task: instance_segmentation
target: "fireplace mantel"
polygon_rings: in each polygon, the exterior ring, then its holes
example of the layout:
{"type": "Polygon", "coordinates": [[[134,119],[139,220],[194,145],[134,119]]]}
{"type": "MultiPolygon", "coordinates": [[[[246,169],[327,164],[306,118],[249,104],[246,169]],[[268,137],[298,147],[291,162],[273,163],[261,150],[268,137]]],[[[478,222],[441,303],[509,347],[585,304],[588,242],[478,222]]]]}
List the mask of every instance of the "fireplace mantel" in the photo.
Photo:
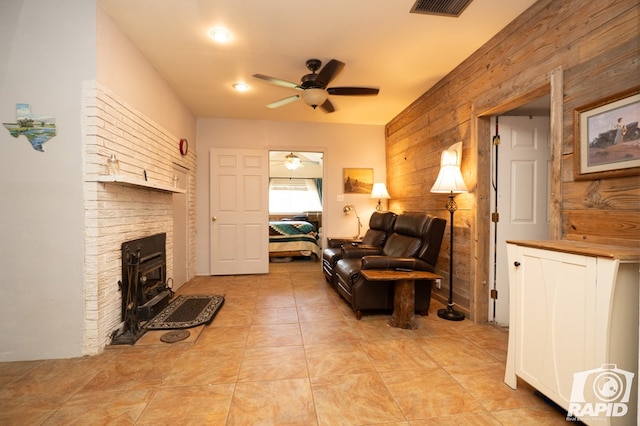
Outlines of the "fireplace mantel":
{"type": "Polygon", "coordinates": [[[105,175],[97,177],[97,182],[108,183],[112,183],[127,186],[141,187],[153,190],[174,193],[186,193],[186,190],[181,188],[170,186],[161,183],[146,181],[141,179],[118,175],[105,175]]]}

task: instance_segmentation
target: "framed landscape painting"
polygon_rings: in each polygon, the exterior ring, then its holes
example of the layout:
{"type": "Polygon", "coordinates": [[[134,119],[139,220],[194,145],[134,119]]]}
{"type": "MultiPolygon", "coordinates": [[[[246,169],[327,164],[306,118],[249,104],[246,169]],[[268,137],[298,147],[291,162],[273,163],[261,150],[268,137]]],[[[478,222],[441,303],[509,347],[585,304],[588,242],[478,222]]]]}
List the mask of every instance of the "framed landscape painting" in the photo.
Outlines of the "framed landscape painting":
{"type": "Polygon", "coordinates": [[[632,175],[640,173],[640,129],[638,125],[640,118],[640,86],[630,90],[598,101],[574,110],[574,124],[575,128],[574,137],[574,163],[575,179],[579,180],[590,179],[597,179],[632,175]]]}
{"type": "Polygon", "coordinates": [[[374,177],[373,168],[345,168],[343,173],[344,193],[359,194],[370,194],[372,190],[374,177]]]}

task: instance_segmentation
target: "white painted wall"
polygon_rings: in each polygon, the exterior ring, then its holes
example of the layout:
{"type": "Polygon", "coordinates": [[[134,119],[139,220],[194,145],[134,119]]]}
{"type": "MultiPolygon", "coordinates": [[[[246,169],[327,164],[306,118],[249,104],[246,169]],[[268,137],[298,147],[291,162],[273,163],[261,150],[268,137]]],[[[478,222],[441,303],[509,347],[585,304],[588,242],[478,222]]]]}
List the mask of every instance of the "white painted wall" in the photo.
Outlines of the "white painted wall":
{"type": "Polygon", "coordinates": [[[374,168],[374,181],[385,182],[386,176],[384,126],[331,124],[199,118],[197,124],[198,150],[196,180],[196,227],[197,231],[196,248],[196,275],[210,275],[209,260],[210,256],[209,239],[210,216],[209,207],[209,152],[211,148],[251,148],[268,150],[323,151],[325,164],[323,230],[324,236],[352,236],[356,234],[357,226],[355,216],[345,216],[342,211],[345,204],[355,204],[364,226],[363,233],[367,228],[368,220],[377,202],[366,195],[344,194],[344,201],[337,201],[338,195],[343,195],[343,168],[374,168]]]}
{"type": "MultiPolygon", "coordinates": [[[[194,115],[185,107],[166,82],[159,75],[155,69],[142,55],[129,39],[117,26],[103,9],[98,5],[96,18],[97,22],[97,79],[100,84],[105,86],[120,97],[130,106],[144,113],[146,117],[160,124],[165,129],[180,139],[184,138],[191,142],[190,149],[195,148],[196,124],[194,115]]],[[[178,141],[176,141],[176,151],[178,148],[178,141]]]]}
{"type": "MultiPolygon", "coordinates": [[[[103,315],[84,303],[86,289],[83,270],[92,266],[91,254],[84,251],[84,238],[87,231],[84,221],[82,91],[84,82],[97,80],[119,96],[122,100],[176,136],[175,149],[177,153],[179,138],[187,138],[195,155],[195,118],[95,1],[79,0],[1,0],[0,8],[0,122],[16,122],[15,103],[30,103],[33,113],[55,116],[59,134],[44,145],[44,152],[35,151],[24,137],[14,138],[0,126],[0,274],[3,280],[0,289],[4,309],[0,310],[0,361],[77,357],[96,351],[87,352],[86,316],[103,315]]],[[[192,223],[192,244],[195,252],[195,214],[192,223]]]]}
{"type": "Polygon", "coordinates": [[[45,0],[3,0],[0,5],[0,122],[16,122],[16,103],[29,103],[34,114],[55,116],[58,134],[43,145],[44,152],[35,151],[24,136],[13,138],[4,127],[0,127],[0,288],[0,361],[71,357],[82,355],[84,334],[83,273],[84,252],[81,111],[82,82],[96,77],[95,20],[96,6],[94,1],[66,0],[62,3],[45,0]]]}

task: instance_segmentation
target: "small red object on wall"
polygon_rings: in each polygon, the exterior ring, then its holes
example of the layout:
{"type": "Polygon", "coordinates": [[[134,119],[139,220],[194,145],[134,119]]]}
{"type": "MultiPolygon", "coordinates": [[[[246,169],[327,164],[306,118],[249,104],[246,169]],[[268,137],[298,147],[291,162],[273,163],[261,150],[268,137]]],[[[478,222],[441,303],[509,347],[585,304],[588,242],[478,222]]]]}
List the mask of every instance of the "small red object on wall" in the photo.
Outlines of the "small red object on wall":
{"type": "Polygon", "coordinates": [[[184,156],[187,155],[188,151],[188,141],[185,139],[180,139],[179,147],[180,153],[180,154],[184,156]]]}

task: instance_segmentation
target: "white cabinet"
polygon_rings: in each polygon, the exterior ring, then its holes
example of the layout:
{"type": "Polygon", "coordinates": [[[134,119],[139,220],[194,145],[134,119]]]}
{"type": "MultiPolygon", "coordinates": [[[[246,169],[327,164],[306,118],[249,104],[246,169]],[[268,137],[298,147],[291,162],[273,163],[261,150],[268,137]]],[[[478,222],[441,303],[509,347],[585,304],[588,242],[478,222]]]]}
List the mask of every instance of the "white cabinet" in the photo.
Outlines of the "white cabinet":
{"type": "MultiPolygon", "coordinates": [[[[509,241],[507,245],[510,299],[510,330],[505,382],[515,390],[518,376],[567,410],[574,391],[584,391],[585,403],[578,406],[582,413],[588,413],[591,408],[595,410],[614,409],[610,412],[597,413],[602,419],[597,424],[636,424],[637,418],[639,286],[640,277],[639,270],[640,254],[638,250],[568,241],[509,241]],[[629,376],[622,376],[618,382],[606,382],[618,370],[635,373],[631,388],[623,381],[629,376]],[[626,416],[606,416],[614,411],[628,409],[626,416]],[[613,384],[606,395],[598,393],[605,383],[613,384]],[[611,405],[629,399],[624,407],[611,405]]],[[[591,424],[589,416],[582,418],[585,423],[591,424]]]]}

